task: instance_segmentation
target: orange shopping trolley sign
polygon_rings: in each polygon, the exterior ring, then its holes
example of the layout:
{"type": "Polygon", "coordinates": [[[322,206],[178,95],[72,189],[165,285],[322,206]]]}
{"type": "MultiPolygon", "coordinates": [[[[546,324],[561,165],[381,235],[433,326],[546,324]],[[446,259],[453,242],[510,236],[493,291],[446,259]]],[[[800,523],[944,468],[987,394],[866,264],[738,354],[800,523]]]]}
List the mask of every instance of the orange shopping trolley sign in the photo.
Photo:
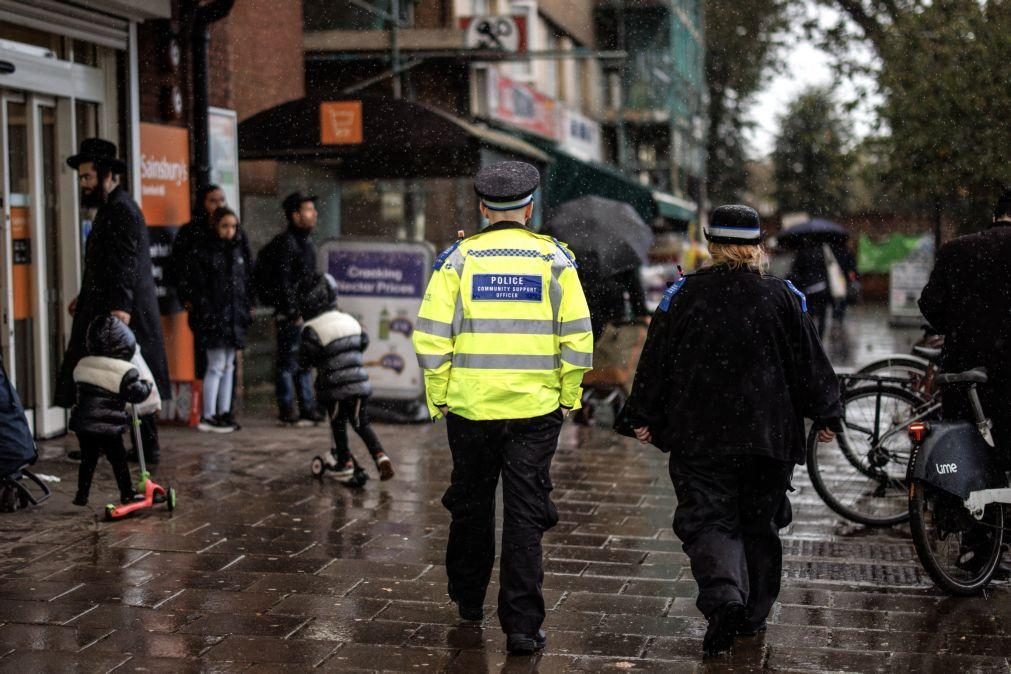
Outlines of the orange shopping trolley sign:
{"type": "Polygon", "coordinates": [[[322,102],[320,108],[321,143],[325,145],[354,144],[359,144],[363,142],[362,101],[344,101],[342,102],[322,102]]]}

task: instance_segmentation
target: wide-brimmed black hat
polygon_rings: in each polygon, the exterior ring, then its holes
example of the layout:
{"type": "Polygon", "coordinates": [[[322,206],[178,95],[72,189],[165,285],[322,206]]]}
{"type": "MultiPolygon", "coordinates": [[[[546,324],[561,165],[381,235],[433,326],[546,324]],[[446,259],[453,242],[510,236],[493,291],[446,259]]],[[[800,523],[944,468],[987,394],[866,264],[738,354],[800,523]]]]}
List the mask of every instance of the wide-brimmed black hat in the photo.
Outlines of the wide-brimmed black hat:
{"type": "Polygon", "coordinates": [[[90,162],[103,166],[107,166],[117,173],[124,173],[128,170],[125,161],[117,157],[117,149],[115,143],[99,138],[89,138],[83,140],[80,144],[79,152],[67,159],[67,164],[76,171],[81,163],[90,162]]]}

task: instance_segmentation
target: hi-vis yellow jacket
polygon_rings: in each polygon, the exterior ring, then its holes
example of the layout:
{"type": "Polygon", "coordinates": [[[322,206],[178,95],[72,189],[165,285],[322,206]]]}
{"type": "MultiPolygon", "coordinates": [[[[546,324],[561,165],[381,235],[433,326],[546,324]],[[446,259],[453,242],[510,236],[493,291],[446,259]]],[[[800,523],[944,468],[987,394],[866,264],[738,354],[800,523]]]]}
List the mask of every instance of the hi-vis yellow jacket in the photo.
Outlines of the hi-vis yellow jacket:
{"type": "Polygon", "coordinates": [[[433,417],[442,416],[437,408],[444,404],[455,414],[473,420],[518,419],[548,414],[560,406],[579,408],[582,376],[591,369],[593,343],[589,312],[571,251],[552,238],[532,232],[518,223],[500,223],[455,244],[437,258],[412,338],[424,374],[428,405],[433,417]]]}

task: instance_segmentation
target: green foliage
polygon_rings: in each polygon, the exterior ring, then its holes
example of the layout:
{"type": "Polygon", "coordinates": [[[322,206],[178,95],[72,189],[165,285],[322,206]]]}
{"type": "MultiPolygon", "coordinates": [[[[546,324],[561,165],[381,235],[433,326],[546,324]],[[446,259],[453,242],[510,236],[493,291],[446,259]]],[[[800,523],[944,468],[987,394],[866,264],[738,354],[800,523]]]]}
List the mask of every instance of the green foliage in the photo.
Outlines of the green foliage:
{"type": "MultiPolygon", "coordinates": [[[[881,59],[876,78],[884,100],[879,112],[885,133],[879,138],[875,166],[883,190],[881,197],[900,195],[902,200],[926,212],[937,203],[964,228],[976,227],[987,219],[990,205],[1003,186],[1011,182],[1011,165],[1007,156],[1011,143],[1011,124],[1007,124],[1011,100],[1011,3],[1006,0],[942,0],[926,1],[846,0],[819,0],[843,10],[881,59]]],[[[837,26],[825,33],[826,42],[846,62],[845,30],[837,26]]]]}
{"type": "Polygon", "coordinates": [[[813,87],[801,94],[789,107],[782,120],[773,155],[775,182],[775,195],[780,211],[805,211],[812,215],[837,216],[848,209],[848,191],[852,159],[847,147],[850,134],[849,128],[837,111],[838,107],[829,90],[813,87]]]}
{"type": "Polygon", "coordinates": [[[767,78],[779,65],[778,50],[789,21],[790,0],[706,0],[704,4],[706,40],[705,72],[709,101],[709,118],[707,142],[707,190],[711,203],[724,203],[738,201],[747,188],[746,153],[743,144],[743,137],[748,127],[745,115],[748,106],[767,78]]]}

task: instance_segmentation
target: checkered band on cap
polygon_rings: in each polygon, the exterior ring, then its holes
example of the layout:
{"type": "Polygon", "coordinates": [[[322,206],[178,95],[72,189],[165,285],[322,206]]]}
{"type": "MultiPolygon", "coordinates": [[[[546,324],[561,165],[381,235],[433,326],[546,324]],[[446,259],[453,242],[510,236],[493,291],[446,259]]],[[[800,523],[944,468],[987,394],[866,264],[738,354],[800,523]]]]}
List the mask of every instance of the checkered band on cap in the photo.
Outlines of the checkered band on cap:
{"type": "Polygon", "coordinates": [[[758,245],[761,241],[761,228],[759,215],[753,208],[743,205],[726,205],[716,208],[712,213],[709,224],[705,232],[706,239],[711,242],[738,245],[758,245]]]}

